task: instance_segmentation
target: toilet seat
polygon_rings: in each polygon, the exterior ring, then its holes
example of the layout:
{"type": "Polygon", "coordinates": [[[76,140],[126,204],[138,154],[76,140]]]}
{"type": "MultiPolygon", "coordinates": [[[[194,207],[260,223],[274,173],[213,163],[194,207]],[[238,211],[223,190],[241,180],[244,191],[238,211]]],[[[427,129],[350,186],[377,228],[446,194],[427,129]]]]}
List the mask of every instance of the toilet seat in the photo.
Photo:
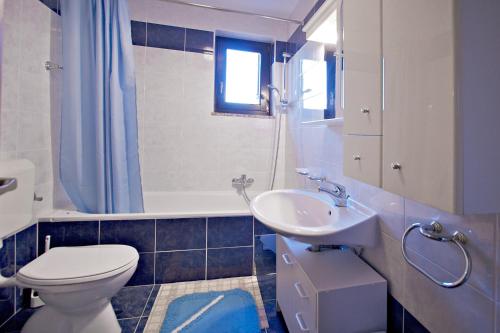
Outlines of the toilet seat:
{"type": "Polygon", "coordinates": [[[95,246],[67,247],[59,247],[53,248],[25,266],[21,268],[17,274],[16,279],[22,284],[29,286],[59,286],[63,285],[87,283],[100,280],[117,275],[128,270],[136,265],[139,258],[138,253],[135,248],[124,245],[97,245],[95,246]]]}

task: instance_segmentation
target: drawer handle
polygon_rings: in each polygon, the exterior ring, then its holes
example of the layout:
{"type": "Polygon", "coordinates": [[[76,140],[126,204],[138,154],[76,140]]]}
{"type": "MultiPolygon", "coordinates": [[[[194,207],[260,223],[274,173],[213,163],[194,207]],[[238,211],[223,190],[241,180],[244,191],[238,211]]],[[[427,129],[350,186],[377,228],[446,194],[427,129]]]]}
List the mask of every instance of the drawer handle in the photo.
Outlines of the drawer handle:
{"type": "Polygon", "coordinates": [[[353,159],[356,161],[360,161],[361,160],[361,156],[359,154],[357,155],[353,155],[353,159]]]}
{"type": "Polygon", "coordinates": [[[304,322],[303,318],[301,313],[296,313],[295,316],[298,324],[301,331],[306,332],[310,331],[309,330],[304,322]]]}
{"type": "Polygon", "coordinates": [[[289,265],[293,265],[293,263],[290,259],[288,255],[289,254],[284,253],[281,255],[283,260],[285,264],[289,265]]]}
{"type": "Polygon", "coordinates": [[[300,298],[305,298],[303,299],[309,298],[307,294],[304,291],[299,281],[294,284],[294,286],[300,298]]]}
{"type": "Polygon", "coordinates": [[[361,113],[366,114],[370,113],[370,110],[367,108],[361,108],[361,113]]]}

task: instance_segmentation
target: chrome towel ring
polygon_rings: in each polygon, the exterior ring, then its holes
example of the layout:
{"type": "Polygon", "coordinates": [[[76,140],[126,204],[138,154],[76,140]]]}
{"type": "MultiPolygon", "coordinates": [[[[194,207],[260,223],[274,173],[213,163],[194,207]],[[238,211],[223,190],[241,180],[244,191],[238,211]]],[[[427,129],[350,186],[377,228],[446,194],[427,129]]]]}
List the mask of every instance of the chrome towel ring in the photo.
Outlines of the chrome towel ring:
{"type": "Polygon", "coordinates": [[[410,265],[422,274],[438,285],[445,288],[455,288],[460,286],[466,282],[470,276],[472,265],[470,255],[464,246],[467,241],[466,235],[456,230],[452,235],[441,235],[443,228],[441,224],[435,221],[430,224],[426,225],[419,223],[415,223],[406,229],[402,238],[402,252],[405,259],[410,265]],[[409,259],[406,249],[406,240],[411,231],[418,228],[419,233],[429,239],[442,242],[452,242],[460,249],[465,259],[465,270],[461,276],[455,281],[450,282],[440,281],[425,271],[415,263],[409,259]]]}

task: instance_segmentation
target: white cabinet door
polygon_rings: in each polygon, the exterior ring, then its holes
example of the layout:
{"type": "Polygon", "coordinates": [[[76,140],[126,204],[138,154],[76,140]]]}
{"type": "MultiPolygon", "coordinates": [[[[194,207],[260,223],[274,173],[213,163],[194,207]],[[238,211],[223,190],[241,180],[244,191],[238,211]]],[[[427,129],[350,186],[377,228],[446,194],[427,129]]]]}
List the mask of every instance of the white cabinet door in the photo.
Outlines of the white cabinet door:
{"type": "Polygon", "coordinates": [[[344,117],[345,121],[344,134],[382,135],[381,89],[381,0],[345,0],[343,6],[343,18],[344,36],[343,41],[344,63],[344,117]]]}
{"type": "Polygon", "coordinates": [[[384,189],[432,206],[452,212],[457,211],[456,189],[457,179],[456,126],[454,78],[454,45],[453,0],[383,0],[383,7],[384,109],[383,134],[383,161],[382,168],[384,189]]]}
{"type": "Polygon", "coordinates": [[[344,137],[344,175],[375,186],[380,187],[381,185],[381,161],[382,153],[381,151],[382,143],[381,144],[382,136],[372,136],[348,135],[344,137]]]}

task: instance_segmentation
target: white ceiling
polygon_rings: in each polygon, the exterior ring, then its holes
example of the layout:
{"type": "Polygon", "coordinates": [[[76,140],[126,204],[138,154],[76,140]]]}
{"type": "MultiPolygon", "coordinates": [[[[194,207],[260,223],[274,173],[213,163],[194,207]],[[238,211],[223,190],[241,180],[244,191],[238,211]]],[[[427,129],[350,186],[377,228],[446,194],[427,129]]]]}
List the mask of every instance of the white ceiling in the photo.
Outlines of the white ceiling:
{"type": "Polygon", "coordinates": [[[307,14],[308,9],[312,8],[315,0],[189,0],[188,2],[203,4],[236,10],[251,12],[261,14],[286,18],[290,18],[300,20],[307,14]]]}

